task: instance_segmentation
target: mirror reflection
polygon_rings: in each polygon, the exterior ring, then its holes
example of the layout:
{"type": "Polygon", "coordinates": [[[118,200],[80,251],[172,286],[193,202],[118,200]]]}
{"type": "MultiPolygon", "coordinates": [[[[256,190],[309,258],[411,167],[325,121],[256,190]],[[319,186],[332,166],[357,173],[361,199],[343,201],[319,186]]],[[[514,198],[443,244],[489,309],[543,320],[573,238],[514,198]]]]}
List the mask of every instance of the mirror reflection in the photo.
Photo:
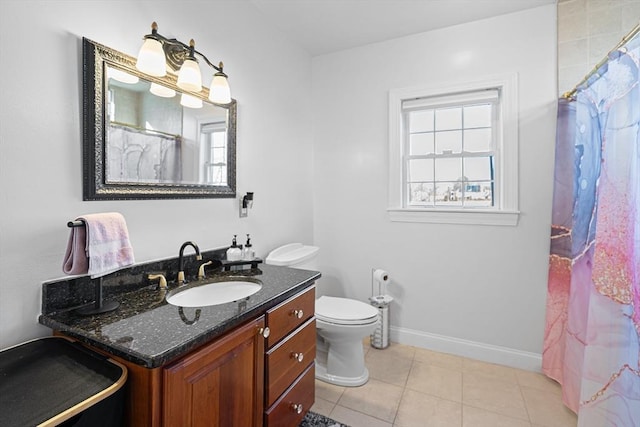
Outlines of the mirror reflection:
{"type": "Polygon", "coordinates": [[[106,148],[106,183],[145,183],[149,184],[172,183],[214,185],[227,185],[228,110],[187,94],[182,94],[172,89],[130,74],[113,67],[106,67],[107,87],[106,118],[107,125],[106,148]]]}

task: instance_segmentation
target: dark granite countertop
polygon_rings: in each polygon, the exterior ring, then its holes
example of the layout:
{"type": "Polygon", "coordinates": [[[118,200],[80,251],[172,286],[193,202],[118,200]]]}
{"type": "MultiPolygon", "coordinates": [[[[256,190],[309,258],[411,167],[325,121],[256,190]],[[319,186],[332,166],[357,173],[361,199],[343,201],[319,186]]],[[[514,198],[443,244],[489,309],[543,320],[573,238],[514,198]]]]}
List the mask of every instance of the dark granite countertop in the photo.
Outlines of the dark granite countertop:
{"type": "MultiPolygon", "coordinates": [[[[83,317],[70,310],[42,314],[39,319],[40,323],[124,359],[149,368],[162,366],[249,320],[259,316],[298,292],[311,286],[320,276],[320,272],[261,264],[258,268],[234,272],[218,272],[213,275],[251,276],[262,281],[262,288],[255,294],[242,301],[200,308],[182,308],[168,304],[164,298],[164,293],[155,286],[147,286],[108,297],[120,302],[120,307],[113,312],[83,317]]],[[[169,283],[169,291],[177,285],[169,283]]]]}

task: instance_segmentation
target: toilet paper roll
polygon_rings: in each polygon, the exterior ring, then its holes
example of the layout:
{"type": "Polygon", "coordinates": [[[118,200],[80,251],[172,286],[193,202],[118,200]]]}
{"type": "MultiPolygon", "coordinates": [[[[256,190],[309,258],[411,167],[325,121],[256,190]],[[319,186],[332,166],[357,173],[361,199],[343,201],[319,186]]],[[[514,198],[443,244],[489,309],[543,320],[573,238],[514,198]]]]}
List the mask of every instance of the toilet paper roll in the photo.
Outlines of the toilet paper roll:
{"type": "Polygon", "coordinates": [[[388,284],[390,280],[389,275],[386,271],[380,269],[376,269],[373,273],[373,277],[375,281],[381,284],[387,285],[388,284]]]}

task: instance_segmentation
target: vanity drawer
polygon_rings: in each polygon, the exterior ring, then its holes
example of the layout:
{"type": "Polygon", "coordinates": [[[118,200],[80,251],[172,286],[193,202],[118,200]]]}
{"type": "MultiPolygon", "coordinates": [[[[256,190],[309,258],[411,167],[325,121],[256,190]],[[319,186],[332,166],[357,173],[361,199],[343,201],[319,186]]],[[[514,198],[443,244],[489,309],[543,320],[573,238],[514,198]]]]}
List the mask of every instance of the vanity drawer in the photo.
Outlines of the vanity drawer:
{"type": "Polygon", "coordinates": [[[270,348],[277,343],[290,332],[297,328],[314,315],[315,309],[315,286],[311,287],[302,293],[297,295],[268,311],[266,315],[266,324],[270,330],[270,334],[267,340],[267,348],[270,348]]]}
{"type": "Polygon", "coordinates": [[[316,331],[315,318],[311,318],[306,323],[276,346],[267,352],[266,357],[266,382],[267,386],[266,395],[266,407],[272,405],[278,398],[310,364],[312,364],[315,358],[316,342],[316,331]]]}
{"type": "Polygon", "coordinates": [[[314,403],[315,399],[315,364],[312,363],[303,374],[271,408],[265,413],[265,423],[266,427],[289,427],[299,425],[306,413],[314,403]]]}

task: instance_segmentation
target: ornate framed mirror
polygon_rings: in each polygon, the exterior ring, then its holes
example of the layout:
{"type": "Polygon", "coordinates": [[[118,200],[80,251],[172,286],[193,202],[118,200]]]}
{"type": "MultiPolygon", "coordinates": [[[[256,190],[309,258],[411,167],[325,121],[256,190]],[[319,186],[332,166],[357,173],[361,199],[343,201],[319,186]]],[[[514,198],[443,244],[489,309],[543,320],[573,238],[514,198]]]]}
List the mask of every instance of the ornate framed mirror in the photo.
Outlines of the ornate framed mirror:
{"type": "Polygon", "coordinates": [[[168,71],[165,77],[155,77],[139,72],[135,66],[135,58],[89,40],[83,37],[83,200],[167,199],[236,197],[236,101],[226,104],[213,104],[208,99],[208,89],[204,87],[200,93],[186,92],[178,88],[176,75],[168,71]]]}

